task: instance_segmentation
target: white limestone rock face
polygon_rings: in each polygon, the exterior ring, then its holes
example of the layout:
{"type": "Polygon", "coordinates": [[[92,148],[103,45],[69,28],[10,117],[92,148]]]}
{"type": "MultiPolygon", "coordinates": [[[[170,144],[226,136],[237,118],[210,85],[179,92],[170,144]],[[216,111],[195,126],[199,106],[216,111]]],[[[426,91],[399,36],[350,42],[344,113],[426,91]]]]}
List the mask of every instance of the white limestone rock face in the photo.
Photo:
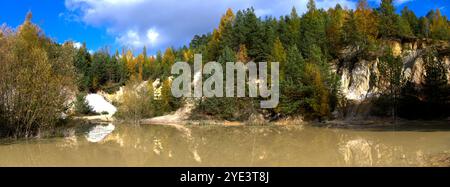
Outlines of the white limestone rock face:
{"type": "Polygon", "coordinates": [[[92,107],[93,111],[97,113],[108,112],[109,115],[112,115],[116,113],[117,109],[117,108],[107,101],[106,101],[104,97],[98,94],[88,94],[86,97],[86,101],[87,101],[89,106],[92,107]]]}
{"type": "Polygon", "coordinates": [[[372,62],[363,60],[356,63],[355,66],[351,72],[346,68],[342,69],[341,81],[341,90],[344,95],[348,100],[352,100],[361,101],[368,97],[371,93],[373,89],[370,88],[370,81],[372,74],[377,72],[376,67],[377,61],[372,62]]]}
{"type": "Polygon", "coordinates": [[[450,82],[450,56],[446,56],[443,60],[445,65],[446,65],[447,71],[447,77],[449,84],[450,82]]]}
{"type": "Polygon", "coordinates": [[[423,76],[422,76],[424,72],[424,62],[422,58],[418,58],[414,63],[411,73],[411,77],[409,77],[412,82],[416,84],[420,84],[422,82],[423,76]]]}
{"type": "Polygon", "coordinates": [[[347,97],[349,90],[350,82],[351,78],[351,74],[350,74],[348,69],[346,68],[345,67],[342,71],[340,82],[341,84],[341,90],[342,94],[347,97]]]}
{"type": "MultiPolygon", "coordinates": [[[[359,116],[361,113],[361,104],[366,103],[370,103],[370,100],[386,90],[388,86],[385,81],[379,81],[384,75],[384,73],[379,71],[378,66],[379,62],[378,58],[372,61],[360,60],[351,65],[348,64],[356,57],[351,51],[346,50],[341,58],[344,62],[344,66],[340,67],[341,85],[341,92],[350,104],[347,107],[346,111],[351,111],[350,116],[359,116]],[[378,80],[376,85],[372,85],[371,78],[378,80]]],[[[424,79],[425,69],[424,54],[431,45],[443,50],[448,49],[450,44],[435,44],[426,40],[418,40],[416,41],[410,41],[402,44],[400,41],[392,41],[387,43],[393,51],[393,55],[401,57],[403,64],[403,75],[404,80],[409,80],[418,85],[422,84],[424,79]]],[[[441,57],[445,65],[448,73],[447,78],[450,84],[450,55],[445,55],[441,57]]]]}
{"type": "Polygon", "coordinates": [[[351,80],[351,84],[349,88],[349,92],[347,96],[348,99],[357,100],[361,100],[365,98],[369,90],[370,75],[370,71],[368,62],[366,61],[359,61],[355,66],[352,72],[351,80]]]}

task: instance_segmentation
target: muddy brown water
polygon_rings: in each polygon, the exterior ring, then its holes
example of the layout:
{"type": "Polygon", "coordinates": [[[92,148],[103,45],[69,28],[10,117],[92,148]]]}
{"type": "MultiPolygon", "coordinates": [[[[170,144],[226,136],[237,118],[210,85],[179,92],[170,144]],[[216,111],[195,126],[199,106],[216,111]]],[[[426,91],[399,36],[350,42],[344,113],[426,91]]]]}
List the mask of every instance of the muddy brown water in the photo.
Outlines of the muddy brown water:
{"type": "Polygon", "coordinates": [[[434,155],[450,155],[450,128],[440,126],[424,128],[420,126],[367,128],[333,128],[299,125],[277,126],[273,125],[261,126],[220,126],[214,125],[189,126],[145,125],[111,124],[109,125],[100,125],[83,135],[61,138],[21,141],[0,144],[0,166],[436,166],[440,166],[439,159],[433,159],[434,155]]]}

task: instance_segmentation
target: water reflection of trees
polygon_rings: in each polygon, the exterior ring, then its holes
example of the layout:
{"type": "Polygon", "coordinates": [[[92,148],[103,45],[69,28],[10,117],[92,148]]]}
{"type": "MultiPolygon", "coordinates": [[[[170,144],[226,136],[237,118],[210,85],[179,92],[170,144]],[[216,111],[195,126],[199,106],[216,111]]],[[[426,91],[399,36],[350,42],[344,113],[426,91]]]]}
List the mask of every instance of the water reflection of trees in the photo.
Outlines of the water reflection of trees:
{"type": "Polygon", "coordinates": [[[160,126],[144,127],[123,128],[112,135],[109,141],[123,142],[116,144],[121,145],[121,155],[127,160],[127,164],[134,165],[163,166],[249,166],[391,166],[426,165],[424,158],[426,146],[418,145],[413,140],[418,137],[404,135],[402,139],[395,135],[358,132],[332,129],[289,127],[275,127],[271,126],[263,127],[258,126],[250,127],[190,127],[193,137],[188,137],[184,132],[172,127],[160,126]]]}
{"type": "Polygon", "coordinates": [[[8,163],[12,165],[74,166],[421,166],[432,165],[427,156],[443,150],[450,150],[450,145],[446,143],[449,134],[443,133],[405,132],[401,133],[397,132],[354,131],[342,129],[334,129],[294,126],[242,126],[234,127],[212,126],[188,126],[189,130],[185,130],[169,126],[148,126],[116,125],[116,129],[102,141],[97,143],[88,142],[83,136],[34,142],[0,146],[0,164],[8,163]]]}

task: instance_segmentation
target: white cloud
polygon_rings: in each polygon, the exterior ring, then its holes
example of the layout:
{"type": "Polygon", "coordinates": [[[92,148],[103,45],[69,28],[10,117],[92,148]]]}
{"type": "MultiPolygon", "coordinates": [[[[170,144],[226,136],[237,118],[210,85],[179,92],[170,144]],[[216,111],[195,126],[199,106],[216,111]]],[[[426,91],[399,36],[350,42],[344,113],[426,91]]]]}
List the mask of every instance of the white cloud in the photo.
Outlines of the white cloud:
{"type": "Polygon", "coordinates": [[[128,44],[132,46],[142,46],[143,44],[141,39],[138,33],[139,32],[137,32],[133,30],[128,30],[127,32],[119,37],[118,37],[115,39],[123,44],[128,44]]]}
{"type": "Polygon", "coordinates": [[[150,43],[155,44],[157,41],[159,34],[155,29],[149,29],[147,32],[147,38],[150,43]]]}
{"type": "Polygon", "coordinates": [[[395,5],[400,5],[411,1],[413,0],[396,0],[394,1],[395,5]]]}
{"type": "Polygon", "coordinates": [[[79,42],[74,42],[73,45],[76,49],[80,49],[81,48],[83,44],[79,42]]]}
{"type": "Polygon", "coordinates": [[[141,48],[144,46],[150,47],[155,47],[158,42],[159,38],[159,34],[155,29],[151,28],[152,29],[148,29],[145,35],[143,35],[136,30],[131,29],[122,34],[120,32],[116,38],[116,41],[123,45],[135,48],[141,48]]]}
{"type": "Polygon", "coordinates": [[[62,43],[60,43],[60,45],[69,44],[71,44],[74,48],[79,49],[84,45],[80,42],[75,41],[71,40],[68,40],[62,43]]]}
{"type": "MultiPolygon", "coordinates": [[[[151,52],[160,49],[170,46],[178,47],[189,42],[195,34],[203,34],[209,32],[218,25],[221,15],[224,14],[227,8],[231,8],[235,11],[244,9],[253,6],[257,15],[262,16],[270,15],[276,17],[290,13],[292,7],[295,6],[299,14],[305,12],[308,0],[282,0],[278,1],[266,0],[168,0],[65,0],[65,5],[68,10],[67,14],[78,17],[80,21],[93,26],[106,27],[109,34],[116,38],[116,42],[121,45],[136,48],[141,48],[145,45],[151,52]]],[[[338,2],[344,7],[352,9],[355,7],[355,1],[349,0],[316,0],[317,7],[322,8],[334,7],[338,2]]]]}
{"type": "MultiPolygon", "coordinates": [[[[393,1],[395,6],[398,6],[408,2],[414,1],[412,0],[395,0],[393,1]]],[[[378,5],[381,4],[381,0],[368,0],[374,2],[378,5]]]]}

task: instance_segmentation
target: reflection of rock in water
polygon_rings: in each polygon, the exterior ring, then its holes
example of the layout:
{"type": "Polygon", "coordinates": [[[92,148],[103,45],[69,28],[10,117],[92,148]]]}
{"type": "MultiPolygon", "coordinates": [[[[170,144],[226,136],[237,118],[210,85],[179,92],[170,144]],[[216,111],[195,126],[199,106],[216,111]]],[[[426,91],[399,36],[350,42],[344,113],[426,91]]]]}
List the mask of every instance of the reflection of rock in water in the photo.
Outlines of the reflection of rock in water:
{"type": "Polygon", "coordinates": [[[157,139],[154,139],[153,143],[154,142],[153,152],[158,155],[160,155],[160,154],[163,149],[161,141],[157,139]]]}
{"type": "Polygon", "coordinates": [[[115,128],[115,126],[110,123],[107,126],[99,125],[96,126],[91,129],[86,136],[86,139],[90,142],[99,142],[101,141],[112,132],[115,128]]]}
{"type": "Polygon", "coordinates": [[[355,140],[351,140],[340,146],[340,150],[344,157],[344,159],[345,163],[349,165],[364,166],[372,166],[373,164],[371,142],[368,141],[364,139],[353,139],[355,140]]]}
{"type": "MultiPolygon", "coordinates": [[[[202,161],[200,155],[199,156],[197,149],[198,145],[199,144],[194,141],[194,136],[193,138],[191,129],[182,125],[176,124],[165,124],[165,126],[168,126],[173,127],[182,133],[186,138],[189,143],[189,149],[190,149],[192,154],[195,161],[200,163],[202,161]]],[[[156,146],[156,143],[155,145],[154,152],[158,154],[159,156],[159,150],[155,150],[156,146]]],[[[159,144],[160,145],[161,145],[160,141],[159,144]]]]}
{"type": "Polygon", "coordinates": [[[443,167],[450,167],[450,153],[446,152],[443,153],[435,154],[427,156],[426,159],[426,166],[443,167]]]}
{"type": "Polygon", "coordinates": [[[197,150],[198,149],[194,149],[192,152],[194,157],[194,160],[197,162],[201,162],[201,158],[198,153],[197,150]]]}
{"type": "Polygon", "coordinates": [[[426,166],[430,163],[427,159],[426,161],[423,151],[419,149],[419,150],[411,152],[406,149],[402,146],[394,145],[390,145],[372,141],[361,138],[346,140],[339,144],[339,150],[343,158],[345,165],[352,166],[426,166]]]}

